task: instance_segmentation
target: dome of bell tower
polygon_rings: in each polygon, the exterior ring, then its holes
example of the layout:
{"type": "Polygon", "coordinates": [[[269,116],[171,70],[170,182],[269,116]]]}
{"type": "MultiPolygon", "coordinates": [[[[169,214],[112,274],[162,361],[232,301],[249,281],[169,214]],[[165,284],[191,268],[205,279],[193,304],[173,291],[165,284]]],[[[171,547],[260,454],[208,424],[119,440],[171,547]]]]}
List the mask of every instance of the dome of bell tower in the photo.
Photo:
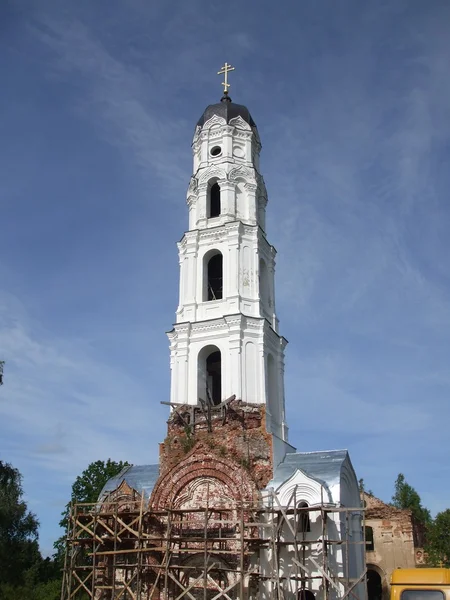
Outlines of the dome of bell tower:
{"type": "Polygon", "coordinates": [[[231,99],[226,95],[222,98],[221,102],[207,106],[207,107],[198,121],[196,125],[202,127],[209,119],[215,115],[224,118],[227,124],[233,119],[239,116],[252,127],[257,127],[247,107],[243,105],[237,104],[231,101],[231,99]]]}

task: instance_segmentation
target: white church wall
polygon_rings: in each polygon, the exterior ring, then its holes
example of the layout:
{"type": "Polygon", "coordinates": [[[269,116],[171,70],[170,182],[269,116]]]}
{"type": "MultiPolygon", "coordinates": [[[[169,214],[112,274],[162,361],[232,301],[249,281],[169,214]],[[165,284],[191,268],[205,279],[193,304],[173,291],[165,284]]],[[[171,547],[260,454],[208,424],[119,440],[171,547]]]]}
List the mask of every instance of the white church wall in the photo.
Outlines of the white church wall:
{"type": "MultiPolygon", "coordinates": [[[[295,505],[300,506],[304,503],[313,508],[317,505],[317,510],[309,511],[309,522],[308,526],[297,515],[297,530],[294,515],[288,514],[282,530],[282,542],[279,552],[280,577],[286,576],[284,584],[287,598],[295,598],[299,587],[295,580],[295,573],[299,573],[295,566],[295,559],[301,562],[310,576],[319,577],[307,580],[306,588],[313,592],[318,600],[326,597],[322,584],[321,569],[324,564],[322,537],[325,531],[327,539],[336,541],[349,539],[350,544],[328,543],[326,559],[326,572],[333,580],[338,588],[330,587],[327,598],[340,598],[344,593],[344,583],[339,583],[338,578],[345,582],[347,577],[356,579],[364,572],[364,560],[363,545],[351,543],[360,540],[359,514],[356,520],[356,512],[336,511],[327,512],[327,520],[325,529],[322,522],[321,506],[359,508],[355,493],[357,486],[356,477],[347,456],[342,466],[340,476],[337,472],[325,485],[298,469],[275,490],[277,501],[282,507],[292,509],[295,505]],[[302,538],[306,543],[303,549],[299,542],[302,538]],[[294,543],[297,539],[297,553],[294,543]],[[351,504],[344,504],[343,500],[351,504]]],[[[271,551],[263,549],[261,559],[265,575],[269,576],[273,568],[271,551]]],[[[260,587],[261,598],[270,598],[273,591],[270,583],[260,587]]],[[[358,598],[365,598],[364,585],[360,584],[355,589],[355,593],[358,598]]],[[[269,493],[265,503],[273,501],[269,493]]]]}

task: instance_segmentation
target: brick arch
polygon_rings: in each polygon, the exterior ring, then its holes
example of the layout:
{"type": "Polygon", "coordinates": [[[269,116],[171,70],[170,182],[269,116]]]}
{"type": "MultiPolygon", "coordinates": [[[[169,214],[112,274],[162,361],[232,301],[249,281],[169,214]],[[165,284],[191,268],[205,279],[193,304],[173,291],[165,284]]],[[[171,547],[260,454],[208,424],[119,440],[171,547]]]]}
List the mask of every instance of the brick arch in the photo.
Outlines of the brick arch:
{"type": "Polygon", "coordinates": [[[251,501],[257,496],[257,489],[247,470],[236,462],[201,451],[197,446],[187,457],[165,473],[159,477],[151,496],[149,504],[153,510],[159,510],[173,506],[177,503],[177,499],[184,495],[187,487],[197,480],[206,481],[210,478],[226,488],[234,501],[251,501]]]}

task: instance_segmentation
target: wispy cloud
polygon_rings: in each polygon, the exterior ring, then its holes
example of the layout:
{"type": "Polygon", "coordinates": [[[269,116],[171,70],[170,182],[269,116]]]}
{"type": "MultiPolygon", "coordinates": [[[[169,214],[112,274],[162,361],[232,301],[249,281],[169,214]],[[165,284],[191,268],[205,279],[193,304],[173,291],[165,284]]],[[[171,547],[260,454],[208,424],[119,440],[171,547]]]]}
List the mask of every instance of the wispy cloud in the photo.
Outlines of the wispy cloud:
{"type": "Polygon", "coordinates": [[[1,138],[2,203],[0,249],[0,354],[7,359],[5,385],[0,391],[2,450],[25,473],[25,487],[40,518],[47,546],[55,534],[59,508],[65,503],[71,480],[92,460],[109,457],[146,463],[156,459],[156,441],[163,438],[166,412],[158,403],[168,396],[169,367],[164,335],[176,305],[178,270],[175,245],[187,223],[185,192],[191,170],[190,142],[195,122],[205,105],[220,99],[221,85],[215,74],[225,59],[234,65],[232,98],[250,107],[263,141],[262,169],[269,191],[268,238],[277,248],[277,300],[282,332],[288,339],[286,376],[287,404],[292,442],[304,450],[349,446],[357,471],[378,494],[388,500],[396,471],[403,470],[435,510],[450,489],[435,478],[434,464],[442,467],[449,413],[450,295],[448,221],[450,109],[448,5],[438,2],[425,8],[418,2],[379,2],[368,7],[358,2],[288,3],[289,10],[265,1],[257,12],[236,0],[220,3],[130,0],[125,6],[104,1],[20,0],[8,4],[13,19],[1,40],[0,67],[11,82],[0,103],[7,115],[1,138]]]}
{"type": "Polygon", "coordinates": [[[180,145],[176,143],[182,130],[186,134],[191,127],[185,120],[174,115],[169,118],[161,109],[161,104],[152,102],[153,94],[151,77],[146,81],[138,67],[124,64],[113,56],[99,40],[93,37],[88,28],[81,22],[73,18],[53,20],[51,16],[43,14],[37,24],[33,26],[33,32],[39,40],[54,52],[55,59],[51,68],[54,75],[73,84],[73,78],[79,76],[84,82],[81,92],[74,91],[78,98],[78,111],[94,125],[105,139],[120,148],[125,157],[129,152],[147,177],[159,176],[164,186],[170,187],[171,182],[185,184],[186,153],[181,151],[180,145]]]}

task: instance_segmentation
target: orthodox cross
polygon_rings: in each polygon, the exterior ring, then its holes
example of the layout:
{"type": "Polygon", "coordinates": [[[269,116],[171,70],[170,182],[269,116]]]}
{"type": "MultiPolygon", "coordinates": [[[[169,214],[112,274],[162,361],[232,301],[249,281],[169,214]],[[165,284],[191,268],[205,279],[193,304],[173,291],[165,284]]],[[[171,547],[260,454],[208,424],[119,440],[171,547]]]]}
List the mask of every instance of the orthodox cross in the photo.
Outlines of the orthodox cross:
{"type": "Polygon", "coordinates": [[[217,74],[219,75],[224,74],[224,82],[221,83],[224,87],[224,94],[227,95],[228,93],[228,87],[229,89],[230,85],[228,82],[228,74],[231,70],[232,71],[236,69],[230,65],[229,65],[226,61],[224,65],[221,69],[217,74]]]}

